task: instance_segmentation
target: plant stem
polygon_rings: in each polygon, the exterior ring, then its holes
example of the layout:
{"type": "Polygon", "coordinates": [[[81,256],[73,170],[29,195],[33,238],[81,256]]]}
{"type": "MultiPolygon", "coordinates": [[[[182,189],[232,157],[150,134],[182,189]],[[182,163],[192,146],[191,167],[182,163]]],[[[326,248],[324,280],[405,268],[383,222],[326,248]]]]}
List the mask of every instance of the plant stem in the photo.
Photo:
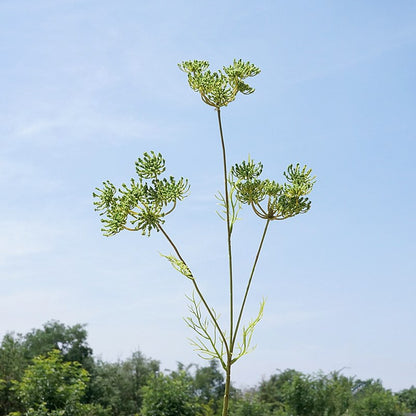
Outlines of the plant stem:
{"type": "MultiPolygon", "coordinates": [[[[226,349],[227,357],[230,355],[229,350],[228,342],[212,311],[208,304],[199,288],[195,278],[191,272],[193,285],[198,295],[205,307],[210,316],[213,323],[217,329],[220,335],[226,349]]],[[[178,257],[186,267],[190,270],[190,269],[181,255],[178,249],[172,240],[167,233],[159,223],[158,228],[163,234],[171,245],[175,252],[178,257]]]]}
{"type": "MultiPolygon", "coordinates": [[[[226,152],[221,120],[220,108],[217,108],[217,112],[220,135],[222,151],[223,163],[224,185],[225,202],[226,214],[227,236],[228,252],[229,274],[230,307],[230,346],[231,346],[233,330],[234,323],[233,322],[234,313],[233,300],[233,274],[232,255],[231,238],[230,215],[230,206],[228,189],[227,170],[226,152]]],[[[230,352],[232,355],[232,350],[230,347],[230,352]]]]}
{"type": "Polygon", "coordinates": [[[222,416],[228,416],[229,400],[230,389],[231,381],[231,374],[232,358],[230,353],[227,358],[226,374],[224,395],[223,404],[222,416]]]}
{"type": "Polygon", "coordinates": [[[233,349],[234,306],[233,295],[233,270],[232,257],[231,234],[232,232],[230,224],[230,206],[228,189],[227,170],[227,165],[225,144],[223,135],[220,108],[216,107],[217,112],[219,129],[221,142],[223,162],[224,186],[224,190],[226,214],[227,236],[228,252],[229,274],[229,285],[230,307],[230,333],[229,346],[227,350],[227,354],[226,375],[224,396],[222,416],[228,416],[229,396],[231,380],[231,372],[233,349]]]}
{"type": "Polygon", "coordinates": [[[237,322],[231,343],[230,348],[233,351],[234,346],[238,333],[239,326],[242,318],[243,312],[248,295],[250,288],[252,280],[260,254],[265,238],[268,228],[270,222],[269,218],[266,223],[256,255],[254,262],[248,282],[242,304],[240,310],[237,322]]]}

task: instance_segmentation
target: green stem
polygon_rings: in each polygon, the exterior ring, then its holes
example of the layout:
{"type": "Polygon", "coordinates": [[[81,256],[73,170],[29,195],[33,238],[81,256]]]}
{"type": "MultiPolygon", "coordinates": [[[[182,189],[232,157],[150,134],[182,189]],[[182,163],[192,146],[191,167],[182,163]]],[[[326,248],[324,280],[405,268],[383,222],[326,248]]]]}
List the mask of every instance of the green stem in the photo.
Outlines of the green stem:
{"type": "MultiPolygon", "coordinates": [[[[227,357],[230,355],[229,348],[226,337],[225,336],[214,315],[198,286],[198,285],[191,271],[192,281],[195,289],[198,295],[205,307],[210,316],[213,323],[217,329],[220,335],[226,349],[227,357]]],[[[171,245],[175,252],[178,257],[186,267],[190,270],[190,269],[181,255],[178,249],[172,240],[160,224],[158,224],[158,228],[163,234],[171,245]]]]}
{"type": "Polygon", "coordinates": [[[230,205],[228,188],[227,167],[226,152],[221,120],[220,108],[216,107],[217,112],[219,129],[221,142],[223,162],[224,187],[224,191],[226,214],[227,236],[228,253],[229,273],[229,286],[230,308],[230,333],[229,348],[227,352],[227,358],[225,387],[222,416],[228,416],[229,401],[229,397],[231,381],[231,372],[233,349],[234,306],[233,293],[233,273],[232,254],[231,237],[232,231],[230,219],[230,205]]]}
{"type": "Polygon", "coordinates": [[[242,304],[240,310],[237,322],[230,346],[230,350],[232,351],[238,334],[238,331],[241,321],[245,305],[248,295],[254,274],[256,267],[260,254],[265,238],[269,224],[271,220],[268,219],[265,226],[259,246],[256,255],[254,262],[248,282],[242,304]]]}
{"type": "Polygon", "coordinates": [[[230,354],[232,355],[233,350],[231,346],[232,340],[234,321],[233,282],[233,273],[232,256],[231,237],[230,214],[230,206],[228,189],[227,170],[226,152],[221,120],[220,108],[218,106],[217,110],[218,122],[220,134],[223,162],[224,186],[226,213],[227,236],[228,252],[229,274],[230,307],[230,354]]]}
{"type": "Polygon", "coordinates": [[[229,355],[227,359],[225,386],[223,405],[222,416],[228,416],[229,400],[231,381],[231,370],[232,362],[231,355],[229,355]]]}

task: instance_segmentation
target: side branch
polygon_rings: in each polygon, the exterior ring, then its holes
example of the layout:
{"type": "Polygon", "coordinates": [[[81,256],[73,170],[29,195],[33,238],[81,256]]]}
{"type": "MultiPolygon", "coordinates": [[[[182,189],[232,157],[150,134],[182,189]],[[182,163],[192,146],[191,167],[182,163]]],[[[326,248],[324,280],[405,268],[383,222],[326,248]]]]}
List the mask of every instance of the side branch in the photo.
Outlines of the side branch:
{"type": "MultiPolygon", "coordinates": [[[[195,278],[194,277],[191,272],[191,280],[198,295],[205,307],[214,325],[218,331],[223,342],[225,346],[227,354],[229,353],[229,347],[225,336],[220,326],[219,325],[215,316],[205,299],[199,288],[195,278]]],[[[171,245],[175,252],[178,257],[186,267],[190,270],[189,266],[186,263],[176,246],[173,242],[169,236],[160,224],[158,224],[157,227],[163,234],[171,245]]]]}
{"type": "Polygon", "coordinates": [[[234,347],[242,317],[245,305],[248,295],[254,274],[256,267],[265,238],[271,219],[268,219],[265,226],[261,239],[255,258],[254,262],[248,282],[242,304],[240,310],[235,330],[232,336],[232,340],[230,348],[232,349],[234,347]]]}

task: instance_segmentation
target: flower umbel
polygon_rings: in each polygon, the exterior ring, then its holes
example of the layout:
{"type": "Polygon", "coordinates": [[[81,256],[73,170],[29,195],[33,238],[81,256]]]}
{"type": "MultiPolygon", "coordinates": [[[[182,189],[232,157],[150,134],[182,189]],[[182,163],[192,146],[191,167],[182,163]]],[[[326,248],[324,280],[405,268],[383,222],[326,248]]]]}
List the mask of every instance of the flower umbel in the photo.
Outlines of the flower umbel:
{"type": "Polygon", "coordinates": [[[302,169],[298,163],[296,166],[290,165],[284,175],[287,182],[281,185],[275,181],[267,179],[261,181],[260,176],[264,166],[260,163],[255,163],[250,158],[247,162],[243,161],[241,164],[237,164],[233,166],[231,171],[233,180],[235,181],[236,195],[237,200],[243,204],[250,205],[255,213],[261,218],[269,220],[281,220],[305,213],[311,208],[311,202],[305,196],[310,193],[316,180],[316,176],[311,176],[312,171],[305,166],[302,169]]]}
{"type": "Polygon", "coordinates": [[[94,203],[96,211],[101,211],[100,215],[105,216],[101,221],[105,225],[102,229],[105,236],[112,236],[123,230],[136,231],[141,231],[143,235],[149,235],[153,229],[159,231],[165,217],[175,209],[177,201],[181,201],[187,196],[189,189],[188,180],[181,178],[177,180],[172,177],[159,179],[159,175],[165,172],[165,161],[160,153],[144,153],[143,158],[139,158],[136,162],[136,170],[139,180],[130,179],[130,186],[123,183],[118,190],[110,181],[105,181],[102,188],[97,188],[93,195],[97,199],[94,203]]]}
{"type": "Polygon", "coordinates": [[[216,108],[227,106],[230,102],[234,101],[238,92],[247,95],[253,93],[254,89],[244,82],[246,78],[256,76],[261,72],[259,68],[249,62],[234,59],[233,64],[215,72],[210,72],[208,61],[192,60],[194,61],[185,61],[178,65],[180,69],[188,74],[188,81],[191,88],[195,91],[200,93],[203,101],[207,104],[216,108]]]}

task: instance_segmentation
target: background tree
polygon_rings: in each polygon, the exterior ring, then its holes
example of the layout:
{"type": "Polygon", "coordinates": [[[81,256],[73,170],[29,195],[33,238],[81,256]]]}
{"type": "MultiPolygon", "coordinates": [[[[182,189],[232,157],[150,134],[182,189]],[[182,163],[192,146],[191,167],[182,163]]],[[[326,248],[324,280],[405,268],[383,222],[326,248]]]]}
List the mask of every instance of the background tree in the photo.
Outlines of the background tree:
{"type": "MultiPolygon", "coordinates": [[[[91,376],[80,363],[65,360],[65,352],[73,351],[71,342],[76,339],[73,345],[87,346],[87,333],[83,325],[71,327],[50,321],[39,330],[33,330],[24,335],[9,333],[4,336],[0,345],[0,415],[19,416],[130,416],[168,415],[220,416],[222,412],[222,393],[225,380],[218,361],[210,361],[207,366],[178,364],[176,371],[161,373],[158,361],[147,358],[138,350],[128,358],[114,363],[93,360],[91,349],[86,356],[93,362],[93,372],[91,376]],[[64,352],[55,349],[33,359],[34,352],[52,345],[57,338],[68,341],[59,344],[64,352]],[[74,339],[66,335],[72,328],[76,328],[74,339]],[[53,328],[49,333],[45,328],[53,328]],[[55,335],[64,334],[63,338],[55,335]]],[[[292,368],[272,375],[257,386],[243,392],[234,388],[230,389],[232,399],[230,411],[233,416],[403,416],[405,412],[415,411],[416,390],[413,386],[396,394],[384,388],[380,380],[361,380],[342,375],[340,371],[328,373],[304,374],[292,368]]]]}
{"type": "Polygon", "coordinates": [[[393,395],[391,391],[384,389],[380,380],[373,380],[371,379],[364,382],[360,381],[356,382],[356,386],[354,397],[350,409],[350,416],[402,416],[406,413],[406,406],[400,402],[397,396],[393,395]]]}
{"type": "Polygon", "coordinates": [[[167,375],[161,373],[157,374],[150,380],[149,384],[142,389],[143,395],[143,404],[141,412],[141,416],[202,416],[208,413],[198,402],[198,398],[194,393],[192,383],[189,379],[189,375],[184,371],[180,371],[167,375]]]}
{"type": "Polygon", "coordinates": [[[23,345],[25,349],[26,358],[31,359],[40,355],[44,355],[55,349],[61,351],[63,361],[78,362],[90,373],[94,365],[92,350],[88,345],[87,340],[87,332],[85,324],[76,324],[71,327],[57,321],[52,320],[44,324],[41,329],[33,329],[25,335],[23,345]]]}
{"type": "Polygon", "coordinates": [[[259,400],[270,405],[271,410],[275,411],[283,409],[286,401],[285,390],[286,390],[286,386],[290,384],[294,379],[303,374],[293,369],[287,369],[277,374],[272,374],[268,380],[263,380],[260,384],[258,388],[259,400]]]}
{"type": "MultiPolygon", "coordinates": [[[[318,408],[317,407],[317,392],[311,377],[303,374],[296,374],[290,382],[284,384],[284,388],[283,392],[285,404],[285,409],[287,409],[289,414],[293,414],[297,416],[313,416],[317,415],[318,408]]],[[[323,410],[320,407],[319,410],[323,410]]]]}
{"type": "Polygon", "coordinates": [[[406,407],[409,412],[416,413],[416,387],[412,386],[408,389],[405,389],[400,391],[397,395],[399,401],[406,406],[406,407]]]}
{"type": "Polygon", "coordinates": [[[352,400],[352,392],[354,380],[341,374],[339,371],[335,371],[328,374],[321,373],[311,378],[312,385],[315,392],[315,403],[314,415],[323,414],[329,416],[343,416],[349,408],[352,400]]]}
{"type": "Polygon", "coordinates": [[[159,370],[159,362],[145,357],[139,350],[131,355],[131,357],[124,361],[119,361],[115,363],[108,363],[101,361],[97,362],[91,382],[91,401],[111,410],[111,415],[126,416],[139,413],[143,400],[142,395],[142,389],[159,370]]]}
{"type": "MultiPolygon", "coordinates": [[[[27,367],[21,380],[15,383],[15,389],[22,405],[25,415],[52,414],[61,414],[67,416],[78,416],[94,410],[92,406],[84,406],[81,402],[82,397],[84,396],[89,378],[88,372],[77,362],[64,362],[60,350],[52,350],[45,356],[36,357],[31,365],[27,367]]],[[[98,414],[102,409],[96,408],[98,414]]]]}
{"type": "Polygon", "coordinates": [[[273,411],[273,407],[271,403],[269,403],[260,400],[260,395],[258,389],[252,389],[243,393],[236,394],[236,397],[232,400],[230,408],[230,414],[233,416],[288,416],[282,409],[273,411]]]}
{"type": "Polygon", "coordinates": [[[294,370],[286,370],[279,374],[271,376],[268,381],[263,381],[259,387],[259,398],[264,403],[270,403],[272,411],[278,414],[286,412],[291,415],[302,416],[344,416],[351,404],[353,397],[354,380],[343,375],[339,372],[333,372],[328,374],[320,373],[313,375],[306,375],[294,370]]]}
{"type": "Polygon", "coordinates": [[[62,361],[73,362],[79,362],[88,372],[93,372],[94,366],[94,360],[92,354],[92,349],[88,346],[87,339],[87,333],[85,325],[77,324],[73,326],[68,326],[56,321],[49,321],[43,325],[41,329],[33,329],[24,335],[20,334],[15,335],[11,333],[5,335],[0,346],[0,387],[0,414],[4,414],[21,409],[21,404],[16,396],[16,392],[11,388],[14,381],[20,381],[26,368],[30,365],[35,357],[46,354],[54,350],[60,350],[62,361]]]}
{"type": "Polygon", "coordinates": [[[222,396],[224,391],[224,377],[222,371],[220,371],[218,361],[213,360],[210,361],[208,366],[203,367],[197,366],[193,378],[193,384],[195,393],[200,403],[209,406],[215,414],[221,409],[222,396]]]}
{"type": "Polygon", "coordinates": [[[21,336],[8,333],[3,338],[0,348],[0,415],[5,415],[14,410],[15,411],[20,409],[20,403],[13,388],[13,382],[16,380],[20,380],[29,361],[25,357],[25,352],[21,336]]]}

